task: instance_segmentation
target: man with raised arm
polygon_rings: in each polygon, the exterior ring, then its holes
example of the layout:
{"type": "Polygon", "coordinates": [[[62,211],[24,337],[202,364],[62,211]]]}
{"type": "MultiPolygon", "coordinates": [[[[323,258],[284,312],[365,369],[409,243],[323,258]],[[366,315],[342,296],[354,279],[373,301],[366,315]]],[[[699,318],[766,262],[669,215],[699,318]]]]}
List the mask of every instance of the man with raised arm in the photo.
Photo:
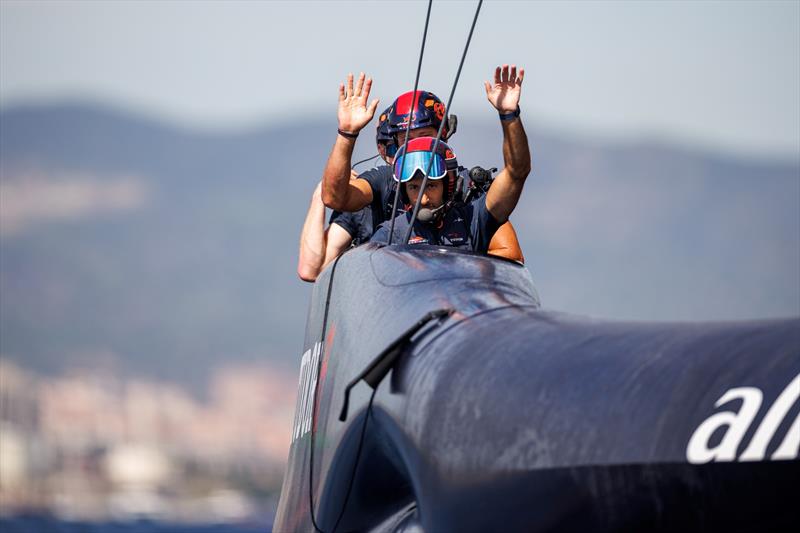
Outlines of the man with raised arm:
{"type": "MultiPolygon", "coordinates": [[[[531,169],[531,158],[527,139],[520,116],[519,101],[525,71],[511,64],[496,68],[493,84],[485,82],[487,99],[498,112],[503,131],[503,147],[504,167],[492,184],[486,194],[465,205],[452,204],[448,202],[446,182],[443,178],[453,179],[452,161],[456,158],[447,144],[435,148],[434,138],[418,138],[408,144],[407,152],[402,148],[396,154],[393,167],[394,178],[400,182],[402,194],[413,202],[422,194],[421,206],[427,213],[423,220],[419,217],[413,224],[409,242],[462,247],[486,254],[491,239],[498,227],[507,221],[517,204],[525,181],[531,169]],[[431,169],[425,191],[421,190],[424,173],[431,169]]],[[[401,243],[411,223],[411,211],[395,217],[392,243],[401,243]]],[[[387,243],[391,224],[388,220],[381,225],[371,240],[387,243]]]]}
{"type": "Polygon", "coordinates": [[[372,83],[372,78],[366,78],[362,71],[354,87],[353,73],[348,74],[347,83],[339,85],[338,128],[337,137],[323,173],[322,186],[322,199],[326,206],[341,211],[355,211],[364,207],[372,201],[372,190],[368,183],[351,185],[350,175],[352,155],[359,132],[372,120],[379,101],[375,99],[367,106],[372,83]]]}
{"type": "MultiPolygon", "coordinates": [[[[347,172],[358,132],[369,122],[377,105],[377,100],[367,106],[372,82],[361,73],[354,87],[352,74],[348,75],[347,86],[341,84],[339,88],[339,133],[323,174],[322,198],[327,206],[344,211],[353,211],[368,205],[372,207],[374,229],[384,220],[390,219],[394,185],[390,167],[379,167],[363,174],[353,181],[347,172]]],[[[401,146],[405,139],[406,125],[410,125],[410,139],[424,136],[435,136],[442,121],[446,120],[442,138],[447,139],[456,129],[446,118],[444,103],[433,94],[425,91],[403,93],[390,107],[390,131],[394,136],[395,146],[401,146]]],[[[513,227],[507,222],[501,226],[492,239],[489,248],[490,254],[522,262],[524,258],[513,227]]],[[[401,210],[409,207],[401,204],[401,210]]]]}
{"type": "MultiPolygon", "coordinates": [[[[387,218],[383,213],[374,214],[371,204],[355,212],[333,211],[328,228],[325,228],[325,206],[321,200],[321,181],[314,191],[301,234],[297,272],[302,281],[314,282],[324,267],[352,245],[357,245],[369,241],[377,226],[387,218]]],[[[386,109],[382,114],[376,129],[376,145],[379,155],[386,164],[367,171],[362,176],[380,175],[387,172],[391,176],[392,157],[397,149],[393,138],[388,131],[388,116],[390,109],[386,109]]],[[[359,178],[359,174],[351,169],[351,179],[359,178]]],[[[385,200],[391,205],[386,209],[391,210],[392,197],[385,200]]]]}

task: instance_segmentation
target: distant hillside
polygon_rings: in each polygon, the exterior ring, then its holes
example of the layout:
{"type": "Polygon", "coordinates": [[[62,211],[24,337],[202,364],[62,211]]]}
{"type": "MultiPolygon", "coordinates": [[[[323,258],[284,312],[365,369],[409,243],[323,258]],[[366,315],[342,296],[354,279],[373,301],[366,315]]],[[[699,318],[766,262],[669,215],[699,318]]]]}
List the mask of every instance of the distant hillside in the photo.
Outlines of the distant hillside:
{"type": "MultiPolygon", "coordinates": [[[[0,254],[0,353],[39,371],[54,372],[76,364],[115,366],[127,371],[186,381],[203,380],[209,368],[228,360],[292,360],[300,355],[309,287],[296,278],[297,241],[308,201],[335,136],[335,115],[298,124],[265,124],[263,128],[237,134],[194,133],[106,109],[72,106],[13,108],[0,113],[0,176],[3,188],[0,254]]],[[[609,145],[587,140],[567,140],[536,129],[532,117],[526,117],[536,166],[514,218],[528,262],[546,307],[610,317],[686,320],[751,318],[800,314],[800,169],[796,163],[752,162],[654,144],[609,145]]],[[[501,166],[500,126],[489,116],[463,120],[452,144],[464,165],[501,166]]],[[[366,158],[375,148],[366,130],[355,155],[366,158]]]]}

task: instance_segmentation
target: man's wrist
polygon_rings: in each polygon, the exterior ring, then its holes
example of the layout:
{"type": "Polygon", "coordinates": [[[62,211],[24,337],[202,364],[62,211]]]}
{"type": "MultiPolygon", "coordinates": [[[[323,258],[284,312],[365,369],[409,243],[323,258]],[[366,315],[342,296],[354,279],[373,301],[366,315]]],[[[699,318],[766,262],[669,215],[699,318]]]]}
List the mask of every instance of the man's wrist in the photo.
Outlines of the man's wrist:
{"type": "Polygon", "coordinates": [[[359,131],[353,132],[345,131],[341,129],[337,129],[338,134],[346,138],[351,139],[355,139],[359,136],[359,131]]]}
{"type": "Polygon", "coordinates": [[[520,116],[520,108],[521,107],[517,106],[516,110],[510,113],[499,113],[499,117],[501,121],[510,121],[514,120],[520,116]]]}

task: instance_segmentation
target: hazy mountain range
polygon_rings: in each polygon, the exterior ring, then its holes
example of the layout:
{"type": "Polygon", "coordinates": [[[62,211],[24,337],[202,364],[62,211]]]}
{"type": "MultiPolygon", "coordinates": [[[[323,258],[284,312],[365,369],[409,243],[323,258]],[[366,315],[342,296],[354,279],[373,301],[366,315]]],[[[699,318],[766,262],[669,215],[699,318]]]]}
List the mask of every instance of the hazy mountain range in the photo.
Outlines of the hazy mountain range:
{"type": "MultiPolygon", "coordinates": [[[[212,366],[243,360],[295,363],[302,351],[304,322],[310,288],[295,276],[298,237],[310,196],[335,137],[335,115],[239,132],[194,132],[104,108],[74,105],[5,109],[0,116],[0,340],[0,354],[41,372],[58,372],[75,365],[105,365],[122,371],[190,382],[202,381],[212,366]]],[[[513,219],[545,307],[611,318],[671,320],[742,319],[800,314],[800,163],[793,161],[756,161],[651,142],[623,144],[573,138],[536,128],[535,117],[524,117],[530,134],[535,168],[513,219]]],[[[451,143],[463,165],[501,166],[500,129],[494,116],[462,117],[460,130],[451,143]]],[[[375,153],[371,127],[362,134],[356,155],[360,158],[375,153]]]]}

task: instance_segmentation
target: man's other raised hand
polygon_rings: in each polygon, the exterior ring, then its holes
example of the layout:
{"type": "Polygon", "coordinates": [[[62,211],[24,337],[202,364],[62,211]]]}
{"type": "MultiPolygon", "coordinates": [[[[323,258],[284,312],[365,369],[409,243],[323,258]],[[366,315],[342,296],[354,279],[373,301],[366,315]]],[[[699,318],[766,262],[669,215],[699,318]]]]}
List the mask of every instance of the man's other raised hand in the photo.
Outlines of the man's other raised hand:
{"type": "Polygon", "coordinates": [[[500,114],[506,114],[515,112],[519,104],[522,83],[524,78],[524,69],[520,68],[518,72],[516,65],[512,65],[504,64],[504,65],[496,67],[493,85],[486,81],[484,81],[487,98],[500,114]]]}

